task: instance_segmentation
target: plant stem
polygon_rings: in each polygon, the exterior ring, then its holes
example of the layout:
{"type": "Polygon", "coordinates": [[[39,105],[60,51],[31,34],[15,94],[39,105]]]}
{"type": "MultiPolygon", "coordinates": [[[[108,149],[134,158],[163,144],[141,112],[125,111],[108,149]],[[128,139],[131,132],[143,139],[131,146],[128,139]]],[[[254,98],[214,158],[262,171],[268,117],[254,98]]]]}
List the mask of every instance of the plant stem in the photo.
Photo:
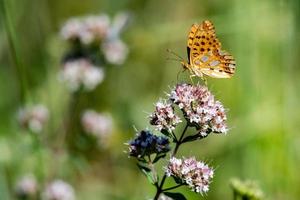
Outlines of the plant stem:
{"type": "Polygon", "coordinates": [[[236,191],[234,189],[233,194],[233,200],[238,200],[238,196],[236,191]]]}
{"type": "Polygon", "coordinates": [[[188,127],[188,125],[186,125],[178,141],[177,142],[174,150],[171,157],[175,156],[177,152],[179,147],[182,143],[182,140],[185,134],[188,127]]]}
{"type": "Polygon", "coordinates": [[[8,41],[10,47],[11,55],[13,59],[15,66],[15,71],[18,81],[20,100],[22,104],[25,102],[27,85],[25,70],[23,63],[20,56],[20,49],[17,42],[17,37],[15,33],[16,32],[15,30],[13,18],[11,15],[9,7],[9,1],[5,0],[3,0],[0,4],[0,9],[2,13],[4,21],[5,30],[7,35],[8,41]]]}
{"type": "MultiPolygon", "coordinates": [[[[155,195],[154,200],[158,200],[159,197],[162,192],[164,191],[166,191],[162,189],[165,181],[167,177],[167,176],[166,172],[162,178],[161,183],[158,185],[156,185],[157,190],[155,195]]],[[[171,153],[171,157],[174,157],[176,154],[179,148],[182,143],[182,140],[185,134],[188,127],[188,125],[187,123],[179,139],[176,143],[176,145],[172,154],[171,153]]],[[[167,189],[170,190],[170,189],[171,188],[167,189]]]]}

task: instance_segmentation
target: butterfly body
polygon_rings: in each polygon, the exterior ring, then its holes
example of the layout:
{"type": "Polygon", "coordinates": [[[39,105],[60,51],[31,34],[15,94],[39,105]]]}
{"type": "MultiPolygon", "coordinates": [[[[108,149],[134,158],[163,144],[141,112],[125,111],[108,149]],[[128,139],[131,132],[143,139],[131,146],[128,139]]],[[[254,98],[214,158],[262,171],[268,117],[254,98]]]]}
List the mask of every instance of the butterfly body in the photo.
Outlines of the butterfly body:
{"type": "Polygon", "coordinates": [[[192,76],[197,76],[202,78],[204,74],[205,75],[215,78],[228,78],[232,77],[235,71],[235,62],[234,58],[230,54],[225,51],[221,50],[221,44],[216,36],[214,26],[210,21],[206,20],[200,24],[193,24],[188,35],[187,47],[188,61],[182,61],[181,63],[184,68],[189,70],[192,76]]]}

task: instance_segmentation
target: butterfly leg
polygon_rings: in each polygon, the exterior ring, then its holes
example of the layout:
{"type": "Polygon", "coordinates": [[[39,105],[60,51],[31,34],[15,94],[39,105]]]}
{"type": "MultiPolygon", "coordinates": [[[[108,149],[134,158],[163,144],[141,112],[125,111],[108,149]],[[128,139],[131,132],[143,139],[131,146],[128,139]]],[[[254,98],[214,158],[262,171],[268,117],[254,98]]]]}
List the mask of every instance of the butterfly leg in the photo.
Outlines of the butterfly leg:
{"type": "Polygon", "coordinates": [[[207,87],[207,78],[206,78],[202,76],[201,78],[204,82],[204,83],[207,87]]]}
{"type": "Polygon", "coordinates": [[[192,84],[194,85],[193,79],[191,79],[197,75],[192,74],[194,75],[190,75],[190,79],[192,84]]]}

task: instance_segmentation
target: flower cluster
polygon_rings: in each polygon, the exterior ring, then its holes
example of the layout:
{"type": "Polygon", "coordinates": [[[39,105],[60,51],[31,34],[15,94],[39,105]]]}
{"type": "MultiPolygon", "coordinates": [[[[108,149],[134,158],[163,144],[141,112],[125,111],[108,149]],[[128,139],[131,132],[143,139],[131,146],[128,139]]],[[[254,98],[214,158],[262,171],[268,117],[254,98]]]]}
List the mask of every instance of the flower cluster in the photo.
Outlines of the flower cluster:
{"type": "Polygon", "coordinates": [[[41,132],[46,123],[47,123],[49,115],[48,109],[43,105],[35,105],[31,106],[27,106],[20,109],[18,113],[18,119],[19,123],[22,127],[26,128],[35,133],[37,133],[41,132]]]}
{"type": "Polygon", "coordinates": [[[81,120],[81,122],[85,132],[90,134],[94,136],[100,140],[102,144],[104,141],[102,140],[106,140],[109,135],[111,134],[112,130],[112,119],[109,115],[105,114],[101,114],[96,112],[92,110],[85,110],[83,114],[81,120]]]}
{"type": "Polygon", "coordinates": [[[70,41],[78,41],[82,43],[83,44],[88,45],[92,43],[99,42],[105,38],[107,37],[109,31],[110,25],[110,20],[108,16],[104,14],[105,15],[93,16],[89,16],[82,18],[72,18],[67,21],[64,25],[61,30],[61,35],[63,39],[70,41]]]}
{"type": "Polygon", "coordinates": [[[175,114],[173,105],[172,104],[165,101],[160,101],[156,103],[155,107],[155,111],[149,116],[150,120],[150,124],[156,126],[156,128],[160,131],[165,131],[170,132],[175,129],[176,125],[181,122],[181,119],[175,114]]]}
{"type": "Polygon", "coordinates": [[[61,180],[55,180],[49,184],[43,194],[43,199],[48,200],[75,200],[75,193],[73,187],[67,183],[61,180]]]}
{"type": "Polygon", "coordinates": [[[104,71],[102,67],[105,67],[107,63],[115,65],[119,65],[123,64],[127,57],[129,51],[127,46],[120,38],[120,34],[127,23],[129,18],[129,15],[125,13],[120,13],[112,20],[105,14],[74,18],[69,19],[63,26],[61,29],[61,37],[72,45],[64,57],[63,62],[63,68],[60,73],[61,80],[65,81],[72,92],[77,91],[82,85],[85,90],[90,91],[94,89],[97,85],[103,81],[104,77],[104,71]]]}
{"type": "Polygon", "coordinates": [[[211,132],[220,133],[226,133],[228,129],[226,123],[226,119],[227,121],[225,110],[221,102],[215,100],[213,95],[205,86],[197,85],[196,86],[188,84],[178,84],[171,92],[169,95],[171,101],[179,106],[179,107],[183,112],[185,117],[191,126],[195,126],[199,132],[200,136],[205,136],[211,132]]]}
{"type": "Polygon", "coordinates": [[[64,65],[62,70],[60,73],[60,80],[64,82],[70,90],[74,92],[75,91],[79,90],[81,87],[86,90],[89,91],[93,90],[97,85],[103,81],[104,75],[103,69],[99,67],[94,66],[89,60],[83,58],[81,59],[67,61],[64,65]]]}
{"type": "Polygon", "coordinates": [[[167,153],[170,149],[169,145],[169,141],[167,138],[160,136],[153,135],[150,131],[144,130],[137,134],[136,138],[129,142],[129,155],[133,157],[142,158],[145,156],[149,156],[152,154],[156,154],[158,155],[167,153]]]}
{"type": "MultiPolygon", "coordinates": [[[[69,19],[63,26],[61,29],[61,36],[63,39],[72,43],[79,44],[80,47],[85,49],[89,46],[98,46],[100,50],[107,62],[115,65],[119,65],[123,64],[128,54],[128,48],[126,44],[122,42],[119,35],[126,25],[129,19],[129,14],[125,13],[118,13],[112,21],[107,14],[105,14],[74,18],[69,19]]],[[[86,52],[80,51],[79,55],[80,54],[86,55],[86,52]]]]}
{"type": "Polygon", "coordinates": [[[21,198],[22,199],[30,199],[34,198],[37,195],[38,191],[38,187],[37,182],[34,176],[32,175],[27,175],[23,177],[18,181],[15,189],[17,197],[21,198]]]}
{"type": "Polygon", "coordinates": [[[168,165],[166,169],[166,173],[168,176],[172,176],[177,181],[175,182],[179,182],[183,184],[187,184],[192,190],[198,193],[204,193],[208,192],[210,183],[214,173],[213,169],[212,169],[207,165],[204,162],[198,161],[193,157],[180,159],[173,157],[170,160],[168,165]]]}

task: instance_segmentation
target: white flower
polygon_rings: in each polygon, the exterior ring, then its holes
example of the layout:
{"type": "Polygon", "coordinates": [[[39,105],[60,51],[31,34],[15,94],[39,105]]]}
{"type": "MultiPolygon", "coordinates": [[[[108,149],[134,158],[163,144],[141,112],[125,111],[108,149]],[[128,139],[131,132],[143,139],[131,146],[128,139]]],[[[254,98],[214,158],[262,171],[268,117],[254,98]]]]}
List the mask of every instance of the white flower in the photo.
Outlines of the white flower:
{"type": "Polygon", "coordinates": [[[102,15],[97,15],[89,16],[78,18],[73,18],[68,20],[64,25],[61,30],[61,35],[63,39],[71,41],[77,40],[81,42],[81,43],[85,45],[89,45],[96,42],[100,42],[101,40],[106,39],[110,26],[110,20],[108,16],[104,14],[102,15]]]}
{"type": "Polygon", "coordinates": [[[77,91],[82,85],[85,90],[90,91],[94,89],[97,85],[103,81],[104,75],[103,69],[99,67],[97,67],[93,65],[87,60],[82,58],[83,59],[80,59],[69,61],[65,63],[61,72],[60,73],[60,79],[64,82],[65,82],[68,87],[72,92],[77,91]]]}
{"type": "Polygon", "coordinates": [[[118,39],[113,39],[115,40],[109,40],[103,43],[101,48],[104,54],[105,58],[109,63],[113,64],[120,65],[124,63],[126,58],[129,51],[128,48],[125,43],[118,39]]]}
{"type": "Polygon", "coordinates": [[[197,161],[194,157],[188,158],[179,159],[172,157],[174,158],[171,158],[168,165],[166,169],[166,173],[168,176],[172,176],[176,178],[181,180],[181,182],[186,184],[194,191],[198,193],[204,193],[208,192],[209,188],[209,185],[213,176],[213,169],[212,169],[202,161],[197,161]]]}
{"type": "Polygon", "coordinates": [[[111,135],[112,131],[112,118],[107,114],[101,114],[96,112],[92,110],[87,110],[83,113],[82,117],[81,122],[85,132],[93,135],[98,138],[101,143],[105,145],[106,140],[107,140],[109,135],[111,135]]]}
{"type": "Polygon", "coordinates": [[[18,113],[18,119],[19,123],[22,127],[27,128],[31,131],[35,133],[37,133],[41,132],[44,126],[48,120],[49,115],[48,110],[44,105],[35,105],[33,106],[27,106],[20,109],[18,113]]]}
{"type": "Polygon", "coordinates": [[[80,35],[83,30],[82,22],[77,18],[72,18],[68,20],[61,29],[61,32],[60,32],[63,39],[68,40],[75,40],[80,38],[80,35]]]}
{"type": "Polygon", "coordinates": [[[37,194],[38,189],[37,182],[34,176],[30,174],[23,177],[19,180],[16,186],[16,192],[17,196],[22,197],[28,198],[33,197],[37,194]]]}
{"type": "Polygon", "coordinates": [[[157,130],[161,131],[164,130],[170,132],[175,129],[176,125],[181,122],[181,119],[175,114],[174,109],[171,103],[169,103],[166,101],[160,100],[160,101],[156,103],[155,110],[149,117],[150,119],[150,124],[156,126],[157,130]]]}
{"type": "Polygon", "coordinates": [[[104,14],[103,15],[95,16],[89,16],[85,18],[83,22],[85,27],[85,34],[82,34],[81,39],[81,41],[85,44],[89,44],[95,41],[99,41],[107,37],[110,25],[110,20],[108,16],[104,14]]]}
{"type": "Polygon", "coordinates": [[[61,180],[55,180],[46,187],[46,189],[43,194],[43,199],[46,200],[75,200],[75,194],[74,190],[71,185],[61,180]]]}

